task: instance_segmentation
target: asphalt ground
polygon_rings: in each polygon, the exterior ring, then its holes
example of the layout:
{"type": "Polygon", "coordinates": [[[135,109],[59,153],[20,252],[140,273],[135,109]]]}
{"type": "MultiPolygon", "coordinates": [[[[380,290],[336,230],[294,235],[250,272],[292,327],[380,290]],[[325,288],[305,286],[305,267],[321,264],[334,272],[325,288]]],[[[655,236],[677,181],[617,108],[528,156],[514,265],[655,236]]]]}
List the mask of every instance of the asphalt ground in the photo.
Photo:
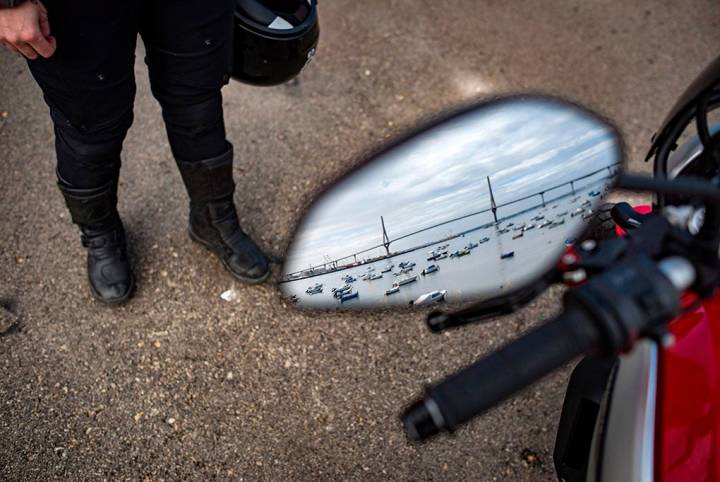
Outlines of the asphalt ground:
{"type": "MultiPolygon", "coordinates": [[[[282,301],[274,281],[250,288],[233,282],[220,264],[186,237],[187,200],[168,148],[158,106],[150,95],[140,47],[136,69],[139,84],[135,123],[126,141],[120,191],[120,210],[129,231],[139,288],[132,302],[112,309],[93,302],[86,284],[83,249],[54,183],[53,135],[46,107],[22,60],[2,50],[0,59],[0,300],[0,475],[2,480],[171,480],[225,479],[248,480],[553,480],[552,447],[569,370],[568,366],[455,433],[419,446],[405,441],[396,415],[424,384],[469,363],[557,311],[557,290],[547,294],[516,315],[439,336],[428,334],[420,314],[320,314],[295,311],[282,301]],[[231,287],[238,291],[235,302],[222,301],[220,294],[231,287]]],[[[720,43],[718,4],[712,0],[672,1],[374,1],[326,0],[321,3],[322,40],[318,55],[297,84],[264,90],[234,83],[224,90],[227,127],[236,152],[237,201],[244,227],[270,252],[280,257],[290,241],[295,222],[319,189],[355,163],[364,153],[428,117],[471,100],[503,93],[530,91],[560,95],[593,108],[615,122],[625,136],[631,169],[648,171],[642,160],[653,132],[683,89],[715,54],[720,43]]]]}

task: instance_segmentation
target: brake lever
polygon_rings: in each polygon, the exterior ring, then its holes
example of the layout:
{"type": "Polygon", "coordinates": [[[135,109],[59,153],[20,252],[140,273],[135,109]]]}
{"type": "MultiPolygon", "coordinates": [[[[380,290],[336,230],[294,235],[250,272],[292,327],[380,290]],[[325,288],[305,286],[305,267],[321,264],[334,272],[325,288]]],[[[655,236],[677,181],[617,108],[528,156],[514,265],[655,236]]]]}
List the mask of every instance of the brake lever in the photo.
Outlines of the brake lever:
{"type": "Polygon", "coordinates": [[[448,329],[463,326],[471,323],[475,323],[510,314],[524,307],[553,284],[561,281],[561,271],[557,268],[553,268],[534,284],[507,294],[476,303],[458,311],[448,313],[441,311],[433,311],[427,317],[426,322],[431,332],[438,333],[448,329]]]}

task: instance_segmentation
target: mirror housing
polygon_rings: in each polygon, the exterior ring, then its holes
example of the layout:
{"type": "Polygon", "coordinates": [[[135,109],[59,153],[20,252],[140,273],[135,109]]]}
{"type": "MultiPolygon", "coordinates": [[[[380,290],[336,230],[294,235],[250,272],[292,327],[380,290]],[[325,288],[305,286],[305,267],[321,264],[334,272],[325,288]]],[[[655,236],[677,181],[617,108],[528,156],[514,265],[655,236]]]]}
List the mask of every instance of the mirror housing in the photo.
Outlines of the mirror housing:
{"type": "Polygon", "coordinates": [[[310,308],[384,308],[392,306],[432,306],[439,302],[460,303],[485,299],[488,313],[500,313],[508,299],[518,303],[542,291],[538,282],[557,261],[567,245],[571,245],[614,180],[622,160],[622,146],[615,128],[584,108],[557,99],[537,96],[513,96],[476,104],[417,131],[376,154],[322,193],[302,220],[288,252],[280,285],[285,295],[298,306],[310,308]]]}

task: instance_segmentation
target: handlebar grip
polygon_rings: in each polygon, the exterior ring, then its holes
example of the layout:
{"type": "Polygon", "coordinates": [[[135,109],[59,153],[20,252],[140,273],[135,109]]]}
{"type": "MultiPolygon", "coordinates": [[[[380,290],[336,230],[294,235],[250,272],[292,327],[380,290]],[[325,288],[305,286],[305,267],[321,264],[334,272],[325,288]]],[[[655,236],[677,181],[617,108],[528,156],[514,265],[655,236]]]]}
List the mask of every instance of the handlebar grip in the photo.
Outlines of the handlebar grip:
{"type": "Polygon", "coordinates": [[[591,350],[597,343],[599,333],[594,324],[577,309],[570,308],[558,317],[536,328],[497,351],[467,367],[437,384],[428,388],[425,397],[412,405],[403,413],[402,420],[408,437],[413,440],[425,439],[444,430],[451,431],[460,424],[481,413],[579,355],[591,350]]]}

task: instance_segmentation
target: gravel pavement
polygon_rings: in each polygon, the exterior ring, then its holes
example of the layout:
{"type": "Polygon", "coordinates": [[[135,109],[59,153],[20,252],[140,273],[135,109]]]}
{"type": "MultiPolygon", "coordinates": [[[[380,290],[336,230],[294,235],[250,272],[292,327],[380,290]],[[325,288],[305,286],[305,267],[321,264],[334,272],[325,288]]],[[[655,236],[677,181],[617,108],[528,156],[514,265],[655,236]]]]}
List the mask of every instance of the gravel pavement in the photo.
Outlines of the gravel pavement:
{"type": "MultiPolygon", "coordinates": [[[[94,303],[86,286],[83,251],[54,182],[53,134],[45,106],[23,60],[0,51],[0,480],[462,480],[553,481],[552,447],[569,368],[558,372],[449,437],[410,446],[403,437],[396,414],[424,385],[492,350],[558,309],[553,291],[514,316],[440,336],[429,335],[419,313],[321,315],[295,311],[284,304],[274,282],[249,288],[233,282],[220,263],[186,237],[187,200],[168,148],[158,106],[150,95],[140,47],[138,51],[136,121],[126,141],[119,204],[130,235],[139,289],[133,301],[116,309],[94,303]],[[220,293],[234,287],[239,294],[234,302],[221,300],[220,293]]],[[[430,116],[468,101],[500,93],[531,91],[561,95],[589,106],[615,121],[625,136],[632,169],[648,170],[641,161],[652,133],[683,89],[719,51],[720,23],[717,1],[523,0],[508,1],[326,0],[321,2],[322,39],[318,55],[297,84],[264,90],[234,83],[224,90],[227,126],[236,151],[237,202],[244,227],[271,253],[281,256],[291,237],[294,224],[317,190],[351,166],[363,153],[430,116]]]]}

